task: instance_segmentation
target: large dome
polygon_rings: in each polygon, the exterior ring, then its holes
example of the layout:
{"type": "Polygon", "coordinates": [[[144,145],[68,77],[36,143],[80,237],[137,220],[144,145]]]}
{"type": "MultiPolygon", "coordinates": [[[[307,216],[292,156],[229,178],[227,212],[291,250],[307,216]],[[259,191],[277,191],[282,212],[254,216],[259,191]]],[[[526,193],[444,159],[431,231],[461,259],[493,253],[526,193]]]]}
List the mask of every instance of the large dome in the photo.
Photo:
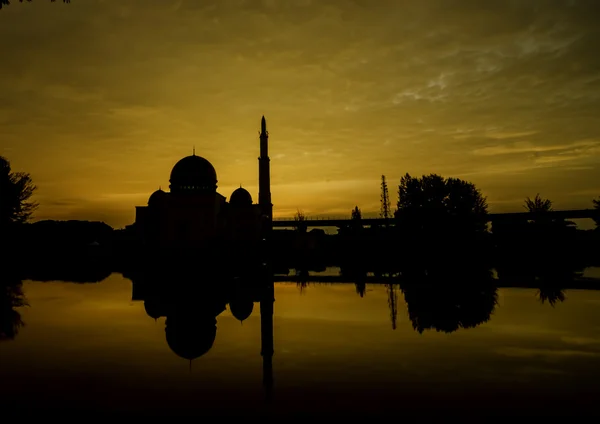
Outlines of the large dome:
{"type": "Polygon", "coordinates": [[[185,157],[176,163],[171,172],[170,179],[170,188],[172,193],[193,192],[212,192],[216,191],[217,185],[217,177],[215,169],[209,161],[201,157],[194,155],[185,157]]]}

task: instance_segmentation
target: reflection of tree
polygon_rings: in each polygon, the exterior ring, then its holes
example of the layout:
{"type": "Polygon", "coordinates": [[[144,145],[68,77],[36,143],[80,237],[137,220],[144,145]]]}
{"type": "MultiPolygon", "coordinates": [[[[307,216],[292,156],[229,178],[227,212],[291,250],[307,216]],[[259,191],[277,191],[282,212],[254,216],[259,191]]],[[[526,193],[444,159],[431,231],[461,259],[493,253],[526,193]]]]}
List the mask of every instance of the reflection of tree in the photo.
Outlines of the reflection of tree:
{"type": "Polygon", "coordinates": [[[353,266],[340,267],[340,275],[347,278],[349,281],[354,282],[356,288],[356,292],[360,297],[364,297],[366,293],[366,278],[367,274],[365,270],[359,267],[353,266]]]}
{"type": "Polygon", "coordinates": [[[566,297],[563,288],[583,276],[583,271],[581,268],[567,260],[556,260],[552,263],[547,265],[538,272],[537,279],[539,283],[539,288],[537,294],[538,298],[543,305],[546,301],[553,307],[558,303],[565,301],[566,297]]]}
{"type": "Polygon", "coordinates": [[[538,252],[534,255],[527,256],[519,253],[526,252],[525,247],[516,246],[513,252],[506,249],[505,253],[499,256],[496,261],[496,267],[498,278],[506,284],[537,286],[545,290],[554,290],[567,287],[582,277],[585,263],[573,253],[557,251],[544,246],[540,249],[546,249],[546,252],[538,252]]]}
{"type": "Polygon", "coordinates": [[[563,290],[559,288],[549,287],[541,287],[537,293],[538,298],[542,304],[547,301],[553,308],[556,303],[563,302],[566,298],[563,290]]]}
{"type": "Polygon", "coordinates": [[[450,272],[445,275],[433,273],[419,279],[411,279],[400,284],[408,309],[408,314],[414,329],[420,333],[428,329],[449,333],[461,329],[473,328],[489,320],[496,306],[498,297],[497,289],[492,282],[490,270],[480,270],[475,272],[471,270],[463,273],[450,272]]]}
{"type": "MultiPolygon", "coordinates": [[[[6,6],[10,4],[10,1],[8,0],[0,0],[0,8],[1,10],[3,5],[6,6]]],[[[70,0],[63,0],[63,3],[70,3],[70,0]]],[[[56,0],[51,0],[49,1],[53,2],[56,0]]],[[[21,3],[24,0],[20,0],[21,3]]],[[[32,1],[30,0],[29,0],[27,1],[32,1]]]]}
{"type": "Polygon", "coordinates": [[[408,308],[408,313],[414,329],[420,333],[428,329],[449,333],[462,328],[473,328],[488,321],[497,303],[497,287],[486,285],[480,287],[472,286],[427,286],[415,285],[402,288],[408,308]]]}
{"type": "Polygon", "coordinates": [[[556,253],[552,252],[541,257],[537,256],[528,261],[519,262],[516,260],[511,261],[507,258],[503,259],[497,268],[499,278],[505,283],[511,283],[517,285],[525,283],[531,287],[539,287],[536,296],[542,304],[547,303],[553,306],[566,300],[564,292],[564,288],[569,286],[582,277],[584,267],[574,258],[556,253]]]}
{"type": "Polygon", "coordinates": [[[19,330],[24,324],[21,318],[21,314],[15,308],[23,307],[28,305],[22,290],[22,281],[10,278],[6,279],[3,278],[0,282],[0,340],[11,340],[15,338],[19,330]]]}
{"type": "Polygon", "coordinates": [[[366,284],[364,280],[360,281],[356,281],[355,284],[356,288],[356,292],[361,298],[365,296],[366,292],[366,284]]]}
{"type": "Polygon", "coordinates": [[[297,282],[297,286],[299,289],[301,293],[308,287],[309,271],[305,268],[296,268],[295,271],[295,275],[298,279],[297,282]]]}

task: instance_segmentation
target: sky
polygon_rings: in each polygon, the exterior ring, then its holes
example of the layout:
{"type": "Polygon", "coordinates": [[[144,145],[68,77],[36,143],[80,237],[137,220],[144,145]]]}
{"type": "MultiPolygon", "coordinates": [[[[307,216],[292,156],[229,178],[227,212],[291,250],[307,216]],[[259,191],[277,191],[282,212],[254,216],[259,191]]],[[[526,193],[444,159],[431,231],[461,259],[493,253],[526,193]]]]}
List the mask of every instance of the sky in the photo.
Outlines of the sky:
{"type": "Polygon", "coordinates": [[[227,196],[242,183],[257,200],[259,120],[264,113],[269,131],[274,217],[290,217],[299,209],[309,216],[347,216],[356,204],[367,215],[378,213],[381,175],[386,175],[394,204],[400,176],[434,173],[473,181],[488,199],[490,212],[522,211],[524,198],[538,193],[553,200],[555,209],[588,208],[600,193],[600,60],[598,52],[600,1],[564,1],[388,0],[74,0],[69,4],[37,0],[31,3],[14,2],[0,12],[0,154],[10,160],[13,170],[29,172],[38,187],[35,197],[40,205],[35,219],[74,219],[103,220],[117,229],[134,222],[136,205],[145,205],[150,194],[160,186],[167,190],[172,166],[194,149],[216,167],[220,194],[227,196]]]}

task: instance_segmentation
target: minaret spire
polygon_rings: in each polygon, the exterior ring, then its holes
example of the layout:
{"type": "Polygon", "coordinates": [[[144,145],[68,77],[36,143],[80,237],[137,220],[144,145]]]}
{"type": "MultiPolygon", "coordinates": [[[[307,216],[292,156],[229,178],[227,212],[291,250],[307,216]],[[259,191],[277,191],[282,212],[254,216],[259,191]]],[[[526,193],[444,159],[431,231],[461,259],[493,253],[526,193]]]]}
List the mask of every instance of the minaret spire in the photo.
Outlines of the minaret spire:
{"type": "Polygon", "coordinates": [[[193,156],[195,156],[195,144],[193,147],[193,156]]]}
{"type": "Polygon", "coordinates": [[[270,230],[272,223],[272,207],[270,187],[270,159],[268,155],[268,132],[266,128],[266,120],[263,114],[261,121],[260,142],[259,173],[259,206],[261,210],[262,219],[267,228],[264,228],[263,238],[265,238],[265,234],[270,230]]]}

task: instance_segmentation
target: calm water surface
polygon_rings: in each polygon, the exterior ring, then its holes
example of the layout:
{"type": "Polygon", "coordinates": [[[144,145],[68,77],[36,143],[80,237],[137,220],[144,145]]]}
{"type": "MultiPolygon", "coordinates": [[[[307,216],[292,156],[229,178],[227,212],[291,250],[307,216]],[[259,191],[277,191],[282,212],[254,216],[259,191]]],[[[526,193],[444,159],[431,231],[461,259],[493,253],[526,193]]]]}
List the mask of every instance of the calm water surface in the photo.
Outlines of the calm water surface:
{"type": "MultiPolygon", "coordinates": [[[[459,414],[467,418],[483,414],[497,416],[511,413],[536,415],[596,415],[600,372],[600,291],[569,290],[553,304],[541,301],[537,289],[497,289],[497,303],[486,322],[486,305],[468,304],[445,308],[434,294],[430,303],[426,292],[405,294],[398,288],[368,284],[361,298],[354,284],[312,285],[303,288],[293,284],[275,284],[274,323],[273,389],[270,399],[263,384],[263,360],[261,356],[261,320],[258,302],[249,317],[241,322],[232,315],[229,305],[217,317],[217,330],[212,349],[192,361],[176,355],[166,341],[165,317],[151,318],[143,301],[132,300],[132,282],[117,273],[102,282],[90,284],[24,281],[23,291],[29,306],[17,308],[24,324],[12,340],[0,341],[0,409],[17,414],[52,412],[80,414],[106,412],[130,413],[134,416],[158,414],[274,414],[329,413],[356,416],[363,413],[383,416],[459,414]]],[[[186,337],[195,338],[193,325],[186,337]]]]}

